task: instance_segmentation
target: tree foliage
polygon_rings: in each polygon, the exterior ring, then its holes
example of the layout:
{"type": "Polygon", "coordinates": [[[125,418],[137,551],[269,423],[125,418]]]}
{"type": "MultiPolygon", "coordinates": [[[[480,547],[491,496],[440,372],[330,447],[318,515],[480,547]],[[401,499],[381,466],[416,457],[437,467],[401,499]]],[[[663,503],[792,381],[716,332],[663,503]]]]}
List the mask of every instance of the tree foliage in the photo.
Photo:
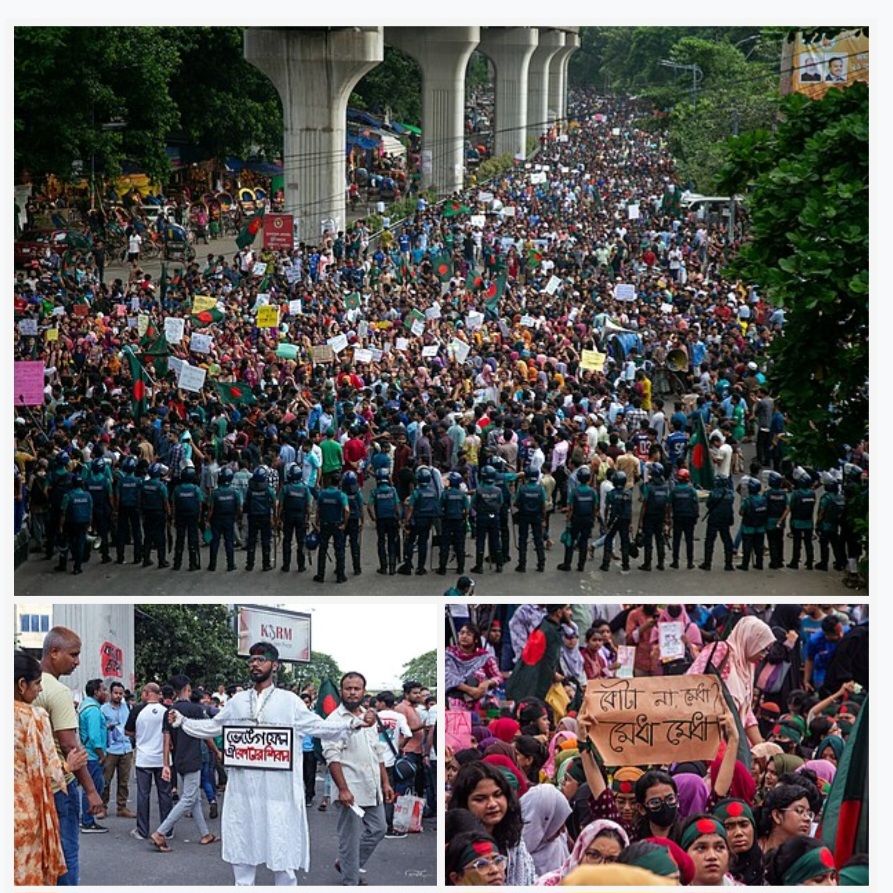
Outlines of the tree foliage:
{"type": "Polygon", "coordinates": [[[219,682],[232,683],[245,680],[247,675],[245,662],[237,656],[238,642],[232,611],[224,605],[202,604],[173,605],[163,604],[136,604],[135,609],[135,673],[139,682],[154,681],[165,683],[174,674],[183,673],[190,677],[194,685],[201,684],[215,688],[219,682]]]}
{"type": "Polygon", "coordinates": [[[437,685],[437,655],[436,650],[432,650],[416,657],[407,662],[403,667],[402,677],[403,681],[410,680],[419,681],[425,686],[430,688],[437,685]]]}
{"type": "Polygon", "coordinates": [[[783,119],[775,133],[759,132],[735,140],[721,182],[727,190],[749,191],[750,241],[742,250],[734,272],[747,280],[759,282],[772,302],[785,308],[784,334],[770,345],[770,385],[789,417],[790,443],[799,461],[826,468],[835,466],[839,443],[856,443],[865,436],[868,416],[868,185],[868,86],[857,82],[844,90],[830,90],[817,102],[795,93],[785,98],[781,108],[783,119]]]}
{"type": "Polygon", "coordinates": [[[392,121],[420,126],[422,110],[422,83],[421,70],[411,57],[394,47],[385,46],[384,61],[365,75],[355,87],[350,99],[350,105],[381,115],[389,109],[392,121]]]}
{"type": "Polygon", "coordinates": [[[292,670],[295,684],[300,688],[313,681],[317,686],[325,679],[330,677],[337,687],[339,681],[343,673],[336,660],[331,656],[323,652],[311,651],[311,659],[309,663],[299,663],[292,665],[292,670]]]}

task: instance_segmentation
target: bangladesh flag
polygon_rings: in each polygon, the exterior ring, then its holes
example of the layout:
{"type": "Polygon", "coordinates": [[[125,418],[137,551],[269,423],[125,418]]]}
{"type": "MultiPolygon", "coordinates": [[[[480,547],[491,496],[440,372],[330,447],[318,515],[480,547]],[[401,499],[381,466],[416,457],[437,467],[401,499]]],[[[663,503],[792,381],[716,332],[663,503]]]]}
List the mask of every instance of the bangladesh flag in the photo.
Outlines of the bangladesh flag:
{"type": "Polygon", "coordinates": [[[355,310],[360,308],[360,295],[356,292],[347,295],[345,299],[345,305],[348,310],[355,310]]]}
{"type": "Polygon", "coordinates": [[[444,252],[436,256],[433,260],[433,268],[435,273],[441,282],[449,280],[453,274],[453,264],[451,256],[448,253],[444,252]]]}
{"type": "Polygon", "coordinates": [[[712,490],[715,485],[714,469],[708,446],[707,437],[702,414],[697,413],[695,430],[689,442],[691,480],[694,487],[701,490],[712,490]]]}
{"type": "Polygon", "coordinates": [[[251,386],[246,383],[234,381],[232,382],[215,382],[215,386],[219,397],[223,403],[233,405],[254,405],[256,400],[252,392],[251,386]]]}
{"type": "Polygon", "coordinates": [[[199,328],[208,326],[212,324],[222,322],[225,317],[224,313],[215,308],[210,308],[190,315],[190,319],[194,326],[199,328]]]}
{"type": "Polygon", "coordinates": [[[263,223],[264,210],[262,209],[255,213],[248,219],[236,238],[236,243],[239,249],[243,249],[252,244],[261,228],[263,223]]]}
{"type": "Polygon", "coordinates": [[[126,352],[132,380],[132,413],[137,423],[146,413],[148,408],[147,403],[147,386],[149,382],[148,375],[144,367],[129,347],[126,352]]]}
{"type": "Polygon", "coordinates": [[[554,680],[554,674],[559,668],[562,643],[562,635],[559,625],[546,617],[530,635],[505,686],[507,699],[517,702],[525,698],[535,697],[544,700],[546,695],[554,680]]]}
{"type": "Polygon", "coordinates": [[[158,377],[164,377],[167,373],[169,368],[168,359],[170,352],[169,345],[163,333],[157,335],[154,339],[150,338],[148,330],[142,341],[145,345],[142,351],[143,358],[150,357],[153,361],[155,372],[158,377]]]}
{"type": "Polygon", "coordinates": [[[484,279],[482,275],[470,270],[466,277],[465,286],[467,291],[472,292],[477,292],[483,288],[484,279]]]}
{"type": "MultiPolygon", "coordinates": [[[[333,712],[340,704],[340,694],[338,689],[332,679],[328,677],[320,685],[318,692],[314,711],[323,719],[333,712]]],[[[320,740],[314,737],[314,751],[321,760],[322,757],[322,749],[320,740]]]]}
{"type": "Polygon", "coordinates": [[[484,294],[487,309],[495,313],[497,309],[499,301],[505,291],[506,283],[506,275],[504,271],[493,280],[489,284],[484,294]]]}
{"type": "Polygon", "coordinates": [[[832,850],[838,870],[856,853],[868,853],[868,795],[869,775],[868,744],[869,734],[868,701],[866,697],[844,750],[824,808],[821,836],[823,843],[832,850]]]}
{"type": "Polygon", "coordinates": [[[541,265],[543,258],[541,253],[534,249],[529,249],[527,254],[528,266],[532,269],[536,269],[541,265]]]}
{"type": "Polygon", "coordinates": [[[461,214],[470,214],[472,209],[468,206],[463,204],[457,200],[452,200],[445,203],[443,214],[444,217],[452,217],[461,214]]]}

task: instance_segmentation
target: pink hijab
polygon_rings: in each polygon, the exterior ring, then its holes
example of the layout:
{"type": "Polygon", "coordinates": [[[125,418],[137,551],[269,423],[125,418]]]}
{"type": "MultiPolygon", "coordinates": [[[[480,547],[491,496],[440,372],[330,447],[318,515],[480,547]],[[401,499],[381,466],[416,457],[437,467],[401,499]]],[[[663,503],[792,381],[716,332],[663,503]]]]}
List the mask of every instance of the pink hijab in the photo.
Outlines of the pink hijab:
{"type": "Polygon", "coordinates": [[[585,826],[581,831],[570,854],[560,866],[555,870],[543,875],[537,879],[536,885],[552,886],[559,885],[562,879],[573,870],[581,866],[584,854],[593,840],[605,831],[610,830],[616,833],[623,842],[623,848],[629,845],[629,838],[627,833],[618,823],[604,819],[597,819],[585,826]]]}

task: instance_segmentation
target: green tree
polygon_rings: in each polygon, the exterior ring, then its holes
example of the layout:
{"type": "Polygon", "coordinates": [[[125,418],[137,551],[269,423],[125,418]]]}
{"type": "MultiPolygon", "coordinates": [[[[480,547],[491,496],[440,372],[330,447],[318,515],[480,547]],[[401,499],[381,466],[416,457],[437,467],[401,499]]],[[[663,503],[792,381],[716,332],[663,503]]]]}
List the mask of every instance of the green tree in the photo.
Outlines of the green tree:
{"type": "Polygon", "coordinates": [[[300,688],[310,682],[319,685],[325,678],[331,678],[337,687],[343,672],[335,659],[331,656],[323,652],[311,651],[311,658],[309,663],[297,663],[292,665],[294,683],[300,688]]]}
{"type": "Polygon", "coordinates": [[[420,126],[422,107],[422,85],[421,70],[412,58],[394,47],[386,46],[383,62],[366,74],[355,87],[350,98],[350,105],[381,115],[389,109],[392,121],[420,126]]]}
{"type": "Polygon", "coordinates": [[[135,674],[139,682],[154,680],[163,683],[176,673],[185,673],[196,684],[210,686],[215,690],[219,682],[231,683],[247,679],[247,666],[237,655],[238,643],[232,610],[223,605],[202,604],[180,605],[154,604],[135,604],[135,674]]]}
{"type": "Polygon", "coordinates": [[[826,468],[836,465],[838,445],[858,442],[866,435],[868,415],[868,260],[869,140],[867,84],[856,83],[844,90],[829,90],[821,100],[813,101],[797,93],[784,98],[781,107],[782,120],[774,133],[762,131],[735,139],[721,182],[727,190],[749,191],[750,241],[742,250],[733,272],[758,284],[772,302],[786,309],[783,333],[770,346],[769,384],[788,417],[789,446],[797,461],[826,468]]]}
{"type": "Polygon", "coordinates": [[[403,665],[402,679],[419,681],[428,688],[435,687],[437,683],[437,653],[435,649],[412,659],[403,665]]]}

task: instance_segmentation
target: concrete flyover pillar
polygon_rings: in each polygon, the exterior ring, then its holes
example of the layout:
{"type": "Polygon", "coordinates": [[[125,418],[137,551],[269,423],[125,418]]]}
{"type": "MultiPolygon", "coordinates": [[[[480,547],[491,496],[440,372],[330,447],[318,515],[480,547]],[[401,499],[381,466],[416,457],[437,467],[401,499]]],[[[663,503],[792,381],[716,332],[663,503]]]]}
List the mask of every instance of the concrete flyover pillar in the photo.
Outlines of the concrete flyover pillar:
{"type": "Polygon", "coordinates": [[[285,211],[295,215],[296,236],[312,243],[321,235],[323,228],[338,230],[346,225],[346,115],[348,99],[353,88],[364,75],[383,60],[383,36],[381,27],[365,28],[246,28],[244,39],[244,54],[246,59],[269,77],[279,94],[283,104],[285,211]]]}
{"type": "Polygon", "coordinates": [[[538,42],[538,29],[525,27],[510,28],[492,27],[484,30],[478,49],[489,57],[496,71],[495,98],[495,127],[494,155],[526,155],[528,73],[529,63],[538,42]]]}
{"type": "Polygon", "coordinates": [[[422,140],[422,188],[433,185],[441,195],[448,195],[462,188],[464,180],[464,119],[465,77],[468,60],[481,39],[479,26],[463,27],[386,27],[384,37],[385,43],[402,51],[413,58],[421,68],[423,85],[422,140]]]}
{"type": "Polygon", "coordinates": [[[537,139],[548,130],[548,109],[550,74],[550,62],[559,50],[564,47],[565,41],[564,32],[557,30],[546,30],[540,27],[538,45],[531,58],[528,72],[527,135],[537,139]]]}
{"type": "Polygon", "coordinates": [[[554,117],[560,120],[563,124],[567,114],[567,71],[570,57],[580,46],[579,29],[570,27],[561,27],[565,38],[563,47],[557,51],[550,61],[549,92],[548,106],[550,119],[554,117]]]}

